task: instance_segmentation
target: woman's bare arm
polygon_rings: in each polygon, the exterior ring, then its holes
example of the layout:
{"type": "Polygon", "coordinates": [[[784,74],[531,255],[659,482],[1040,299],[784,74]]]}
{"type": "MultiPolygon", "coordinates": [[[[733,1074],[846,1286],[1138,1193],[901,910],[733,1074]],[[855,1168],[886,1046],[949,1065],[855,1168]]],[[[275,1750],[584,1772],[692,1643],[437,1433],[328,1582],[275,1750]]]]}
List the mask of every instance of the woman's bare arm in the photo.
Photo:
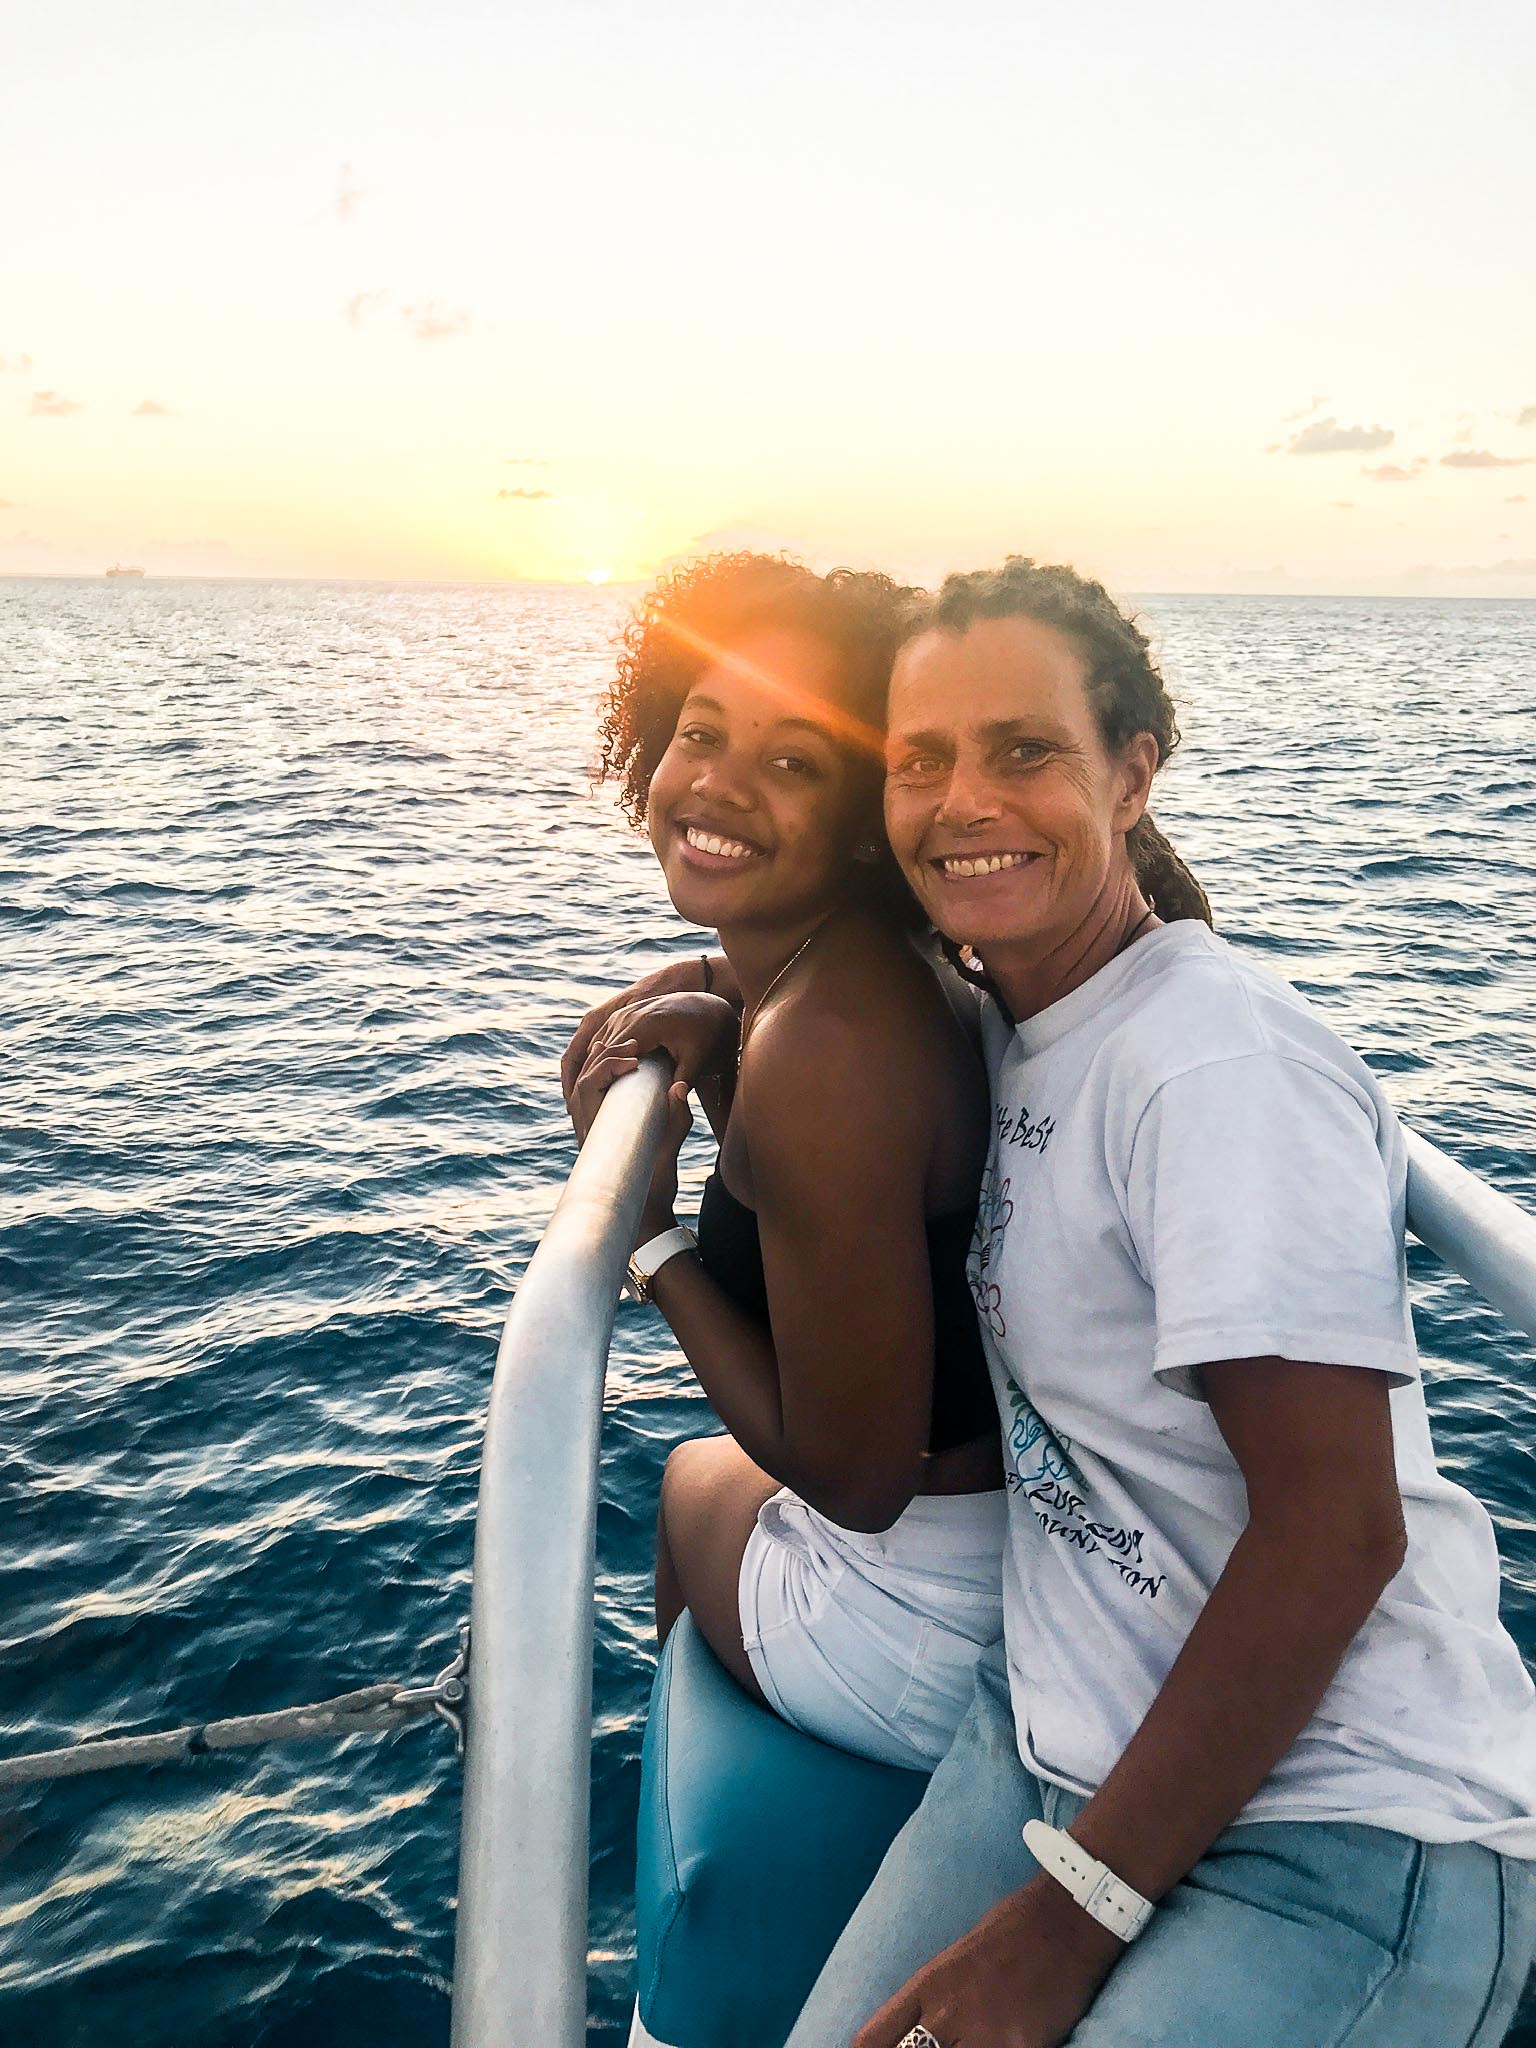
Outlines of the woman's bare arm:
{"type": "Polygon", "coordinates": [[[1387,1379],[1374,1371],[1266,1358],[1209,1364],[1201,1371],[1208,1403],[1248,1487],[1249,1520],[1167,1679],[1124,1755],[1071,1829],[1077,1840],[1148,1896],[1158,1896],[1186,1872],[1248,1801],[1305,1727],[1351,1643],[1404,1558],[1406,1538],[1395,1464],[1387,1379]]]}
{"type": "MultiPolygon", "coordinates": [[[[843,1526],[876,1530],[888,1526],[914,1496],[928,1440],[932,1395],[932,1300],[924,1221],[924,1179],[931,1137],[932,1090],[900,1070],[901,1032],[878,1020],[847,1021],[805,1004],[763,1022],[739,1082],[773,1331],[770,1343],[693,1260],[674,1259],[658,1275],[654,1294],[720,1418],[753,1461],[843,1526]]],[[[670,1218],[652,1214],[646,1225],[664,1229],[670,1218]]]]}

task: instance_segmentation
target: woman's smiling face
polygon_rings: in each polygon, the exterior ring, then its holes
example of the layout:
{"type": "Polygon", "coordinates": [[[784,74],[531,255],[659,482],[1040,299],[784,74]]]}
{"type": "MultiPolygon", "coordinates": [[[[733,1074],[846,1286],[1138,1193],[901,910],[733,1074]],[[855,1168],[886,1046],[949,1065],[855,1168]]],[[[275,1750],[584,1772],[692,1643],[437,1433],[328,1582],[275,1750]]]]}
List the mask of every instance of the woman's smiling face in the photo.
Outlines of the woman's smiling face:
{"type": "Polygon", "coordinates": [[[686,920],[707,928],[795,923],[830,908],[846,884],[858,797],[857,772],[847,747],[835,737],[839,721],[837,656],[821,642],[803,633],[763,629],[743,635],[697,676],[681,708],[674,734],[650,782],[646,824],[674,905],[686,920]]]}
{"type": "Polygon", "coordinates": [[[897,659],[890,694],[885,812],[890,843],[908,883],[940,931],[987,957],[1015,945],[1046,951],[1066,943],[1091,919],[1124,856],[1123,836],[1145,807],[1157,750],[1149,735],[1141,735],[1119,756],[1106,748],[1088,695],[1086,662],[1070,639],[1052,627],[1018,617],[978,620],[963,632],[927,631],[908,643],[897,659]]]}

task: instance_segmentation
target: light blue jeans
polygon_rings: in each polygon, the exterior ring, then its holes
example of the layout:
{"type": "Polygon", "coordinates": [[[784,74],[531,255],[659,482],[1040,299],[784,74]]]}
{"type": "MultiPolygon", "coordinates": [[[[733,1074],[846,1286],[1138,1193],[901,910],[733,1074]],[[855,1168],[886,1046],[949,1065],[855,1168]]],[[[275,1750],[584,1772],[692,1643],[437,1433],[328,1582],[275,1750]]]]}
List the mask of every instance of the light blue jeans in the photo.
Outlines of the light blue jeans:
{"type": "MultiPolygon", "coordinates": [[[[1536,1867],[1470,1844],[1429,1845],[1376,1828],[1350,1824],[1260,1823],[1231,1828],[1163,1902],[1145,1933],[1131,1946],[1070,2038],[1073,2048],[1490,2048],[1503,2042],[1536,1950],[1536,1867]]],[[[983,1661],[975,1700],[920,1806],[896,1840],[818,1979],[787,2048],[846,2048],[855,2030],[927,1961],[966,1932],[992,1905],[1038,1872],[1019,1835],[1030,1816],[1067,1826],[1084,1802],[1038,1780],[1020,1763],[1001,1654],[983,1661]]]]}

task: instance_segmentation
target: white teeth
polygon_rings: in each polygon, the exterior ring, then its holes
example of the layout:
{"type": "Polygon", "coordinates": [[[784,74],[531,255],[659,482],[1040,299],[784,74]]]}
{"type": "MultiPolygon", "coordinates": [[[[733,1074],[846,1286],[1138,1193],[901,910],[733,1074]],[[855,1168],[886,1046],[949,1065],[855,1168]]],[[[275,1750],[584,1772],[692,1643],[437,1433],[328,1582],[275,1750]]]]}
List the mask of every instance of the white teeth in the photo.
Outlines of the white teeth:
{"type": "Polygon", "coordinates": [[[754,852],[753,848],[741,842],[727,839],[705,832],[693,827],[687,827],[684,832],[687,843],[696,849],[718,856],[735,859],[748,857],[754,852]]]}
{"type": "Polygon", "coordinates": [[[1023,865],[1031,857],[1017,852],[972,858],[960,857],[944,857],[941,862],[943,873],[948,879],[960,879],[995,873],[1023,865]]]}

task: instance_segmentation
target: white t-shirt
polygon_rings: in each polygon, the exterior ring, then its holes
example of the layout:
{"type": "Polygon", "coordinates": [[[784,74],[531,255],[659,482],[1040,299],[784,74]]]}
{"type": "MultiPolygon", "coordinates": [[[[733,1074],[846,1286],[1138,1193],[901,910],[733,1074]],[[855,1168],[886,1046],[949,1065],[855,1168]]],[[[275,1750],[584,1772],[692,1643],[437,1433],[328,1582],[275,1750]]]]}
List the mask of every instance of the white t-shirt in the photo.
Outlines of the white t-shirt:
{"type": "Polygon", "coordinates": [[[1405,1286],[1405,1150],[1398,1122],[1369,1071],[1288,985],[1237,955],[1202,924],[1183,921],[1147,934],[1081,987],[1014,1029],[990,1003],[983,1023],[996,1119],[971,1268],[1002,1414],[1010,1509],[1003,1612],[1022,1760],[1042,1777],[1084,1794],[1098,1787],[1134,1735],[1247,1522],[1245,1486],[1199,1389],[1201,1363],[1268,1354],[1387,1373],[1408,1556],[1348,1652],[1309,1725],[1245,1810],[1242,1818],[1364,1821],[1428,1841],[1478,1839],[1518,1857],[1536,1857],[1536,1690],[1498,1616],[1499,1568],[1490,1520],[1474,1497],[1436,1472],[1405,1286]]]}

